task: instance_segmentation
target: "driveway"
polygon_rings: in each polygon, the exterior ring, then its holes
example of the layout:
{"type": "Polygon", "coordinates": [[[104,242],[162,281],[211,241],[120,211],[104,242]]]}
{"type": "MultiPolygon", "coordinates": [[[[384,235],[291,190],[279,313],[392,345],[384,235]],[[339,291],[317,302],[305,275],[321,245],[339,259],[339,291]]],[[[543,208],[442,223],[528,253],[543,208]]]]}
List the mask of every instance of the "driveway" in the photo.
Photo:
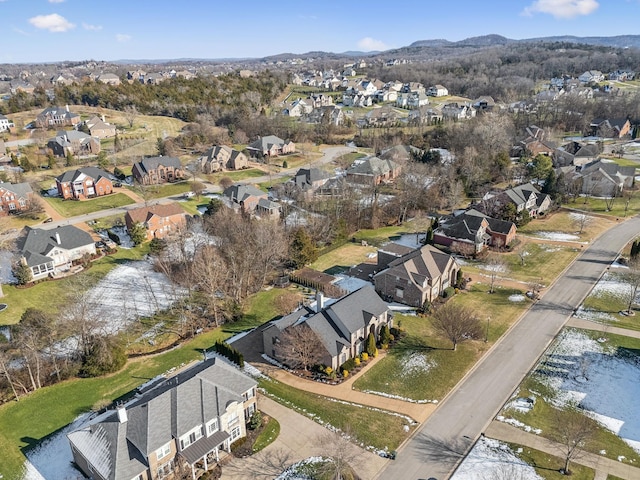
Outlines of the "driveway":
{"type": "Polygon", "coordinates": [[[337,434],[331,432],[326,428],[260,394],[258,400],[259,409],[268,415],[278,420],[281,429],[278,438],[266,448],[257,454],[247,458],[241,459],[232,458],[230,462],[224,465],[222,471],[222,480],[263,479],[271,479],[277,476],[288,467],[299,461],[312,456],[319,456],[327,453],[326,443],[332,442],[343,447],[348,450],[344,458],[350,458],[350,464],[363,480],[369,480],[375,478],[385,465],[390,461],[342,440],[337,434]]]}

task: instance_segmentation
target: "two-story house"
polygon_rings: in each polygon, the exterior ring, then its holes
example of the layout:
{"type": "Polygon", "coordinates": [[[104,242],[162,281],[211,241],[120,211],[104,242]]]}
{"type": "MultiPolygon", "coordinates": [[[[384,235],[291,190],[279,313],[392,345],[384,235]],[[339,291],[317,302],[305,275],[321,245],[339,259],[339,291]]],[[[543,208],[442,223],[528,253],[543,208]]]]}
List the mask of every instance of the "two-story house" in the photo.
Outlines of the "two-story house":
{"type": "Polygon", "coordinates": [[[224,190],[223,195],[229,199],[234,204],[238,206],[238,208],[247,213],[252,213],[256,210],[258,203],[262,200],[268,201],[268,194],[251,185],[241,184],[235,184],[224,190]]]}
{"type": "Polygon", "coordinates": [[[172,182],[185,178],[185,172],[179,159],[175,157],[170,157],[161,156],[146,158],[139,162],[135,163],[132,169],[132,175],[137,182],[143,185],[148,185],[172,182]]]}
{"type": "Polygon", "coordinates": [[[73,130],[67,131],[59,131],[56,136],[48,141],[47,146],[55,156],[64,157],[69,154],[74,155],[94,155],[99,153],[101,149],[100,139],[89,135],[84,132],[73,130]]]}
{"type": "Polygon", "coordinates": [[[197,473],[205,472],[218,461],[222,452],[229,452],[232,443],[246,435],[246,424],[257,408],[256,395],[257,382],[224,359],[212,357],[168,378],[164,378],[139,392],[127,403],[97,416],[67,435],[75,464],[84,475],[95,480],[152,480],[170,477],[175,470],[185,464],[190,468],[194,479],[197,473]]]}
{"type": "Polygon", "coordinates": [[[85,122],[85,123],[88,128],[91,135],[92,136],[100,139],[114,137],[116,134],[116,129],[115,125],[110,124],[105,121],[104,116],[101,117],[95,116],[90,119],[85,122]]]}
{"type": "Polygon", "coordinates": [[[295,153],[295,144],[291,141],[286,141],[274,135],[259,137],[257,140],[248,145],[247,149],[251,154],[253,156],[262,156],[267,157],[278,156],[286,154],[295,153]]]}
{"type": "Polygon", "coordinates": [[[0,114],[0,132],[3,132],[10,129],[10,128],[14,126],[14,125],[13,121],[12,121],[4,115],[0,114]]]}
{"type": "Polygon", "coordinates": [[[67,105],[65,108],[59,107],[50,107],[43,110],[36,118],[36,125],[41,128],[65,126],[74,126],[80,123],[80,115],[70,112],[69,108],[67,105]]]}
{"type": "Polygon", "coordinates": [[[197,160],[197,164],[203,173],[213,173],[222,170],[238,170],[248,167],[248,160],[245,154],[237,150],[225,145],[214,146],[208,150],[197,160]]]}
{"type": "Polygon", "coordinates": [[[97,252],[94,241],[89,233],[70,225],[57,227],[53,230],[46,230],[37,228],[25,227],[17,243],[21,256],[21,261],[31,269],[32,279],[37,280],[69,270],[73,260],[81,258],[85,255],[93,255],[97,252]]]}
{"type": "Polygon", "coordinates": [[[515,239],[517,228],[513,222],[490,217],[474,209],[470,209],[441,219],[438,226],[434,231],[434,236],[433,240],[435,244],[444,246],[457,253],[473,255],[482,251],[488,246],[502,248],[511,244],[515,239]]]}
{"type": "Polygon", "coordinates": [[[0,215],[6,215],[10,213],[19,213],[29,209],[33,200],[33,192],[29,184],[25,182],[14,184],[0,182],[0,215]]]}
{"type": "Polygon", "coordinates": [[[377,185],[381,183],[390,181],[398,177],[401,171],[400,164],[392,160],[375,157],[368,157],[362,160],[358,160],[346,170],[346,178],[349,182],[362,184],[377,185]]]}
{"type": "Polygon", "coordinates": [[[430,245],[426,245],[391,261],[386,268],[374,275],[373,279],[376,291],[384,299],[420,308],[426,301],[431,302],[447,288],[455,283],[457,273],[460,267],[452,256],[430,245]]]}
{"type": "Polygon", "coordinates": [[[279,360],[276,345],[280,340],[281,332],[294,325],[311,329],[318,338],[317,348],[321,350],[321,363],[336,370],[349,359],[357,356],[365,350],[367,337],[371,332],[378,340],[382,325],[392,326],[392,316],[388,306],[378,295],[371,286],[365,286],[343,297],[330,305],[325,306],[322,294],[318,295],[315,309],[306,306],[269,324],[263,331],[263,346],[266,354],[279,360]]]}
{"type": "Polygon", "coordinates": [[[178,232],[186,227],[186,215],[183,209],[175,202],[170,204],[160,204],[146,207],[142,207],[127,211],[125,215],[125,223],[128,230],[131,230],[136,223],[143,225],[146,230],[148,240],[155,238],[164,238],[178,232]]]}
{"type": "Polygon", "coordinates": [[[112,175],[96,167],[84,167],[74,170],[70,170],[56,177],[56,185],[59,196],[65,199],[72,199],[81,200],[106,195],[113,193],[112,175]]]}

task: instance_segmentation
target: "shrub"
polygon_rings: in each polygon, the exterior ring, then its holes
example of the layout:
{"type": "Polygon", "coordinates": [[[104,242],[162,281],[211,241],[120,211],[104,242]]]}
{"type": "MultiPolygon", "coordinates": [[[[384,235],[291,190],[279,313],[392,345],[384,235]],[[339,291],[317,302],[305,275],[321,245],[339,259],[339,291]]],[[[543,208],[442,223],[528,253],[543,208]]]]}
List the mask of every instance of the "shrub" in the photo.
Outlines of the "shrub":
{"type": "Polygon", "coordinates": [[[358,366],[359,366],[361,362],[359,357],[355,357],[354,360],[355,365],[358,366]]]}
{"type": "Polygon", "coordinates": [[[366,361],[365,362],[369,360],[369,356],[367,352],[364,352],[360,354],[362,361],[366,361]]]}
{"type": "Polygon", "coordinates": [[[259,428],[262,424],[263,419],[262,414],[260,411],[256,410],[256,412],[255,410],[250,418],[249,424],[249,428],[252,430],[259,428]]]}
{"type": "Polygon", "coordinates": [[[380,334],[380,343],[384,345],[384,344],[388,344],[390,341],[390,336],[391,336],[389,327],[386,323],[381,327],[380,334]]]}
{"type": "Polygon", "coordinates": [[[374,358],[378,356],[378,350],[379,349],[375,348],[372,356],[374,357],[374,358]]]}
{"type": "Polygon", "coordinates": [[[247,436],[240,438],[231,444],[231,451],[234,452],[235,452],[242,447],[247,440],[247,436]]]}
{"type": "Polygon", "coordinates": [[[455,295],[455,289],[452,287],[447,287],[443,292],[442,296],[444,297],[442,298],[449,298],[455,295]]]}
{"type": "Polygon", "coordinates": [[[344,378],[347,378],[349,375],[349,371],[347,370],[342,370],[342,374],[344,378]]]}
{"type": "Polygon", "coordinates": [[[349,359],[341,365],[340,369],[343,370],[351,371],[355,369],[356,363],[355,365],[355,360],[352,358],[349,359]]]}
{"type": "Polygon", "coordinates": [[[242,368],[244,367],[244,359],[242,354],[236,349],[230,345],[225,342],[217,340],[213,347],[214,351],[225,357],[233,362],[237,364],[242,368]]]}
{"type": "Polygon", "coordinates": [[[374,351],[376,351],[376,343],[375,338],[372,332],[370,332],[367,338],[366,348],[366,352],[371,356],[374,355],[374,351]]]}
{"type": "Polygon", "coordinates": [[[333,368],[331,366],[327,366],[325,370],[325,372],[327,375],[331,375],[333,372],[333,368]]]}

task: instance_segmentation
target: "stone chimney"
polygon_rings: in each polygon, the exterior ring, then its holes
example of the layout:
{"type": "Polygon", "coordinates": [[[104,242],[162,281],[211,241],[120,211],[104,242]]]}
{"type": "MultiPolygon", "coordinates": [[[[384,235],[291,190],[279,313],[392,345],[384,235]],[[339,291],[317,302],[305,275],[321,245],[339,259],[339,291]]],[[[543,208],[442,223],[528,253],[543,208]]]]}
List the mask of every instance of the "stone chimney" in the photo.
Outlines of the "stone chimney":
{"type": "Polygon", "coordinates": [[[117,407],[117,414],[119,423],[126,423],[128,420],[126,408],[124,406],[121,406],[117,407]]]}
{"type": "Polygon", "coordinates": [[[69,112],[69,108],[68,103],[65,107],[66,111],[69,112]]]}
{"type": "Polygon", "coordinates": [[[58,245],[62,244],[61,243],[61,239],[60,236],[58,232],[55,233],[55,238],[58,245]]]}
{"type": "Polygon", "coordinates": [[[316,292],[316,313],[320,312],[324,307],[325,300],[322,292],[318,290],[316,292]]]}

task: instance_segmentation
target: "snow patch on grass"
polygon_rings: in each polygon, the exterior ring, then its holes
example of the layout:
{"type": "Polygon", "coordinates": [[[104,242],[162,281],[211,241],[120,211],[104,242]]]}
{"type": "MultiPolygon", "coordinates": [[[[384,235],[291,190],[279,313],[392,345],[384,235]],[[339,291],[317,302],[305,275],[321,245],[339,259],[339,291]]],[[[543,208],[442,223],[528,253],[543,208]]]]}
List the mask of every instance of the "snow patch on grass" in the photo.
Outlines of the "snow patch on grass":
{"type": "Polygon", "coordinates": [[[428,358],[428,356],[422,353],[414,352],[405,355],[400,359],[401,367],[402,368],[401,375],[403,377],[411,376],[428,371],[437,366],[436,362],[432,359],[428,358]]]}
{"type": "Polygon", "coordinates": [[[522,302],[525,300],[525,296],[521,294],[513,294],[508,297],[508,299],[509,301],[514,302],[522,302]]]}
{"type": "Polygon", "coordinates": [[[579,236],[577,235],[560,232],[548,231],[539,231],[533,233],[533,235],[542,238],[554,241],[563,242],[575,242],[579,241],[579,236]]]}

